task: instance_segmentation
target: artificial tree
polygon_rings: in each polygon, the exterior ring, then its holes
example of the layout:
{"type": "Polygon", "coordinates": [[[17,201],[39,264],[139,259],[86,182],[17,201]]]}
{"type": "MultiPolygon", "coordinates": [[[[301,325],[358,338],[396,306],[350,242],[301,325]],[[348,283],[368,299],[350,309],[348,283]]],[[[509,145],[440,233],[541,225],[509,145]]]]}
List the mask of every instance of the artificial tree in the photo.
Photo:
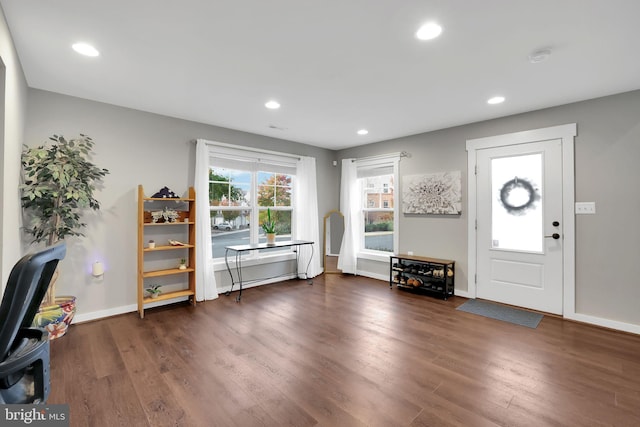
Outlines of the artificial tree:
{"type": "MultiPolygon", "coordinates": [[[[68,236],[84,236],[81,230],[87,225],[81,221],[81,212],[86,209],[99,210],[100,204],[94,197],[95,186],[110,171],[98,167],[89,160],[95,142],[89,137],[81,133],[79,138],[67,140],[62,136],[54,135],[49,138],[50,141],[36,147],[25,147],[22,154],[23,183],[20,187],[22,191],[21,202],[26,215],[24,229],[32,238],[32,243],[44,243],[51,245],[68,236]]],[[[42,306],[55,304],[55,289],[54,278],[43,301],[42,306]]]]}

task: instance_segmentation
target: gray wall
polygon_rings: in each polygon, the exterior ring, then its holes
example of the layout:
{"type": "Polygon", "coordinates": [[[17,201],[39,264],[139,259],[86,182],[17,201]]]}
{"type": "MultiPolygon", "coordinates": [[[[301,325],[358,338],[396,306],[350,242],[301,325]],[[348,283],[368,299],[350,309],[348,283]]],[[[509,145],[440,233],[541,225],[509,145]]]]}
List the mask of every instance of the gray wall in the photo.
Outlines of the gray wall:
{"type": "MultiPolygon", "coordinates": [[[[339,188],[338,179],[333,166],[334,152],[310,146],[143,112],[29,88],[26,145],[33,146],[43,142],[52,134],[62,134],[70,138],[84,132],[96,141],[94,163],[111,171],[96,195],[102,206],[100,213],[88,213],[84,219],[89,225],[83,239],[68,239],[68,251],[58,283],[58,295],[75,295],[78,299],[78,314],[81,319],[89,314],[105,315],[136,303],[137,235],[137,185],[142,184],[148,192],[154,192],[166,185],[180,194],[193,184],[195,159],[195,139],[199,138],[240,145],[316,157],[319,182],[318,181],[319,228],[325,211],[337,208],[338,198],[335,189],[339,188]],[[89,274],[91,265],[97,259],[104,260],[106,272],[102,280],[96,280],[89,274]]],[[[219,286],[224,287],[228,278],[218,273],[219,286]]]]}
{"type": "Polygon", "coordinates": [[[0,290],[3,290],[12,267],[22,254],[20,242],[21,211],[20,207],[18,187],[20,180],[20,156],[24,134],[26,116],[27,86],[23,71],[13,44],[3,12],[0,7],[0,59],[3,69],[0,73],[2,80],[3,89],[0,95],[0,102],[2,102],[0,126],[0,273],[0,290]]]}
{"type": "MultiPolygon", "coordinates": [[[[637,309],[640,293],[636,278],[640,276],[640,264],[634,260],[640,250],[640,228],[634,224],[640,203],[634,183],[640,178],[636,163],[640,156],[640,91],[632,92],[459,127],[442,130],[335,152],[304,145],[166,117],[36,90],[29,90],[28,128],[25,140],[30,146],[42,142],[52,133],[72,135],[82,132],[91,135],[97,142],[97,164],[112,170],[98,196],[104,209],[87,230],[87,238],[71,242],[60,291],[78,296],[80,313],[105,311],[135,303],[136,235],[135,213],[136,206],[135,187],[140,183],[151,189],[167,185],[179,192],[193,183],[194,139],[200,137],[217,141],[313,156],[318,161],[319,216],[338,207],[339,169],[330,165],[333,158],[360,157],[406,150],[412,155],[401,160],[400,175],[451,170],[461,170],[464,198],[462,215],[446,217],[400,216],[400,251],[457,260],[457,289],[466,290],[468,277],[467,249],[466,160],[465,141],[469,139],[575,122],[579,125],[576,141],[576,201],[596,201],[597,215],[578,216],[576,222],[576,309],[578,313],[640,325],[640,313],[637,309]],[[105,259],[109,271],[102,282],[94,282],[88,273],[91,262],[98,257],[105,259]]],[[[360,259],[359,270],[384,278],[389,273],[387,264],[360,259]]],[[[219,287],[228,286],[226,275],[218,273],[219,287]]]]}
{"type": "MultiPolygon", "coordinates": [[[[575,140],[575,185],[576,201],[595,201],[597,210],[597,215],[580,215],[576,217],[576,313],[640,325],[640,286],[637,281],[640,276],[640,228],[637,224],[640,201],[638,186],[640,174],[640,91],[626,93],[463,126],[363,146],[338,152],[338,158],[360,157],[407,150],[413,157],[401,159],[399,175],[457,170],[462,171],[463,191],[463,214],[458,217],[411,217],[400,214],[400,252],[412,251],[416,254],[456,260],[456,289],[467,290],[468,271],[467,250],[467,161],[465,147],[465,140],[577,122],[578,135],[575,140]]],[[[358,269],[377,275],[388,275],[388,265],[360,259],[358,269]]]]}

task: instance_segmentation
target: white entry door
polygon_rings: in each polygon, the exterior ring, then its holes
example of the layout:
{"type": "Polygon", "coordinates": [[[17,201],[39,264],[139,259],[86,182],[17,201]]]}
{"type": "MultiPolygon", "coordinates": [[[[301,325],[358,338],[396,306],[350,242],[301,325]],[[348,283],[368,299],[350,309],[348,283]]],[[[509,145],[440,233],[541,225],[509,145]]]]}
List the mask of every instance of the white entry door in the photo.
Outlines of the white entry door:
{"type": "Polygon", "coordinates": [[[563,305],[563,244],[562,143],[561,138],[543,141],[476,150],[477,177],[477,233],[476,238],[477,270],[477,297],[490,300],[562,315],[563,305]]]}

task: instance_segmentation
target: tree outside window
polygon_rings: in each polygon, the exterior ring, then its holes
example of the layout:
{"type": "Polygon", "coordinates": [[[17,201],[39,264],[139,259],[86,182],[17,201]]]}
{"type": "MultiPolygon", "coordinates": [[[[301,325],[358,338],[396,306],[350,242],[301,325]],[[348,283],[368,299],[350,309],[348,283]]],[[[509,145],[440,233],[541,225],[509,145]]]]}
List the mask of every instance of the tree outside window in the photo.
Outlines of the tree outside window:
{"type": "MultiPolygon", "coordinates": [[[[271,210],[272,219],[274,219],[276,224],[276,234],[282,238],[291,235],[292,211],[291,194],[292,196],[292,176],[287,174],[264,172],[258,172],[257,177],[258,183],[257,196],[260,224],[266,220],[267,208],[271,210]]],[[[266,237],[261,229],[260,234],[261,241],[266,237]]]]}
{"type": "Polygon", "coordinates": [[[230,169],[215,166],[210,168],[209,179],[209,194],[211,218],[213,251],[213,258],[223,258],[226,246],[254,243],[267,241],[261,225],[266,218],[267,208],[271,209],[272,218],[276,223],[277,240],[290,240],[292,223],[292,175],[281,173],[230,169]],[[258,217],[258,221],[251,221],[252,217],[258,217]]]}
{"type": "Polygon", "coordinates": [[[251,173],[247,171],[234,170],[221,168],[211,168],[209,175],[209,194],[213,227],[221,223],[225,223],[234,228],[247,227],[250,223],[250,195],[251,173]],[[238,209],[238,207],[243,207],[247,209],[238,209]]]}

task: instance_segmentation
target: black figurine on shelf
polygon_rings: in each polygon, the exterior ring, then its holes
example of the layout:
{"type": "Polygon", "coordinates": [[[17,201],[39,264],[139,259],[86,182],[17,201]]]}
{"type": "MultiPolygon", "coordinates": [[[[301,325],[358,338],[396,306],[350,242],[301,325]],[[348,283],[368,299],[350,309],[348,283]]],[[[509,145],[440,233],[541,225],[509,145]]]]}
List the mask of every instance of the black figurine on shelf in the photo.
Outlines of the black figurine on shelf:
{"type": "Polygon", "coordinates": [[[165,186],[160,190],[151,197],[153,198],[180,198],[176,194],[167,187],[165,186]]]}

